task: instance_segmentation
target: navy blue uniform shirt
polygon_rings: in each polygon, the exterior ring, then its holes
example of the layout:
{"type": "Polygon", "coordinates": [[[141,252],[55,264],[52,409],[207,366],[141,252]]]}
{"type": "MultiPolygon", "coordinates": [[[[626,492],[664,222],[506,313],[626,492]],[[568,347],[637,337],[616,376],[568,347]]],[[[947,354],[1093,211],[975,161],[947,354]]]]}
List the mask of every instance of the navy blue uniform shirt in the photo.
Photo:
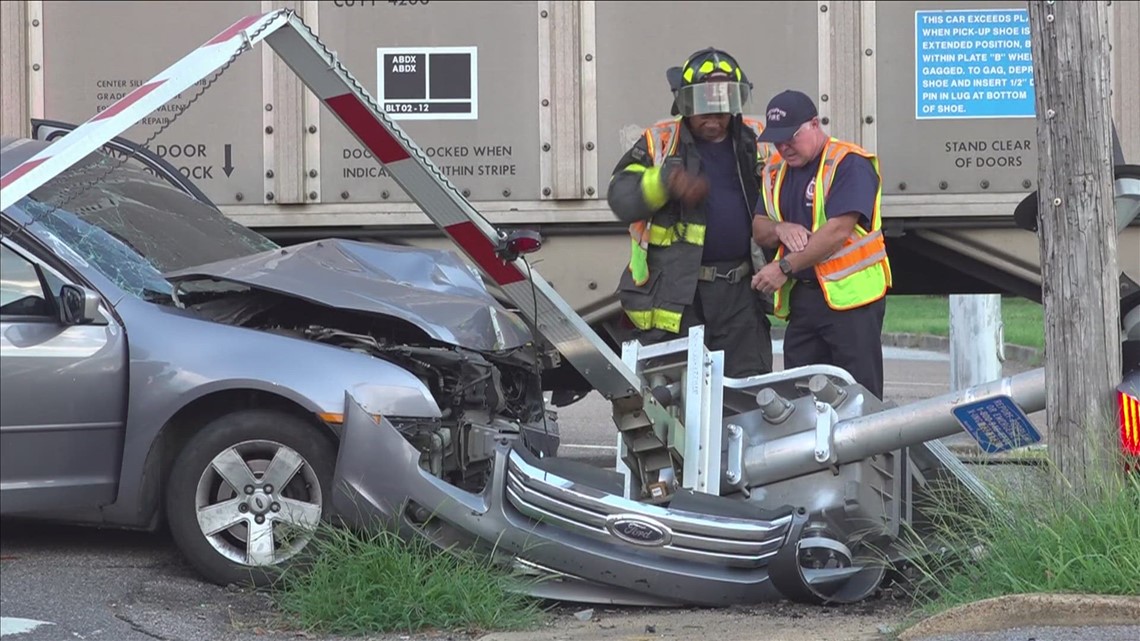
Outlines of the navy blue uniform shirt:
{"type": "MultiPolygon", "coordinates": [[[[852,212],[858,212],[860,216],[859,224],[865,229],[869,228],[879,183],[879,179],[870,160],[852,153],[846,155],[837,167],[830,191],[825,202],[825,213],[828,219],[852,212]]],[[[781,191],[780,208],[785,222],[799,223],[811,232],[815,189],[815,181],[822,156],[807,165],[797,168],[788,166],[781,191]]],[[[793,273],[793,278],[815,280],[814,270],[809,268],[793,273]]],[[[768,217],[762,198],[757,206],[756,215],[768,217]]]]}
{"type": "Polygon", "coordinates": [[[703,173],[709,183],[709,191],[705,201],[706,215],[706,230],[702,262],[748,260],[751,254],[751,217],[745,197],[731,136],[718,143],[712,143],[699,140],[695,141],[701,159],[703,173]]]}

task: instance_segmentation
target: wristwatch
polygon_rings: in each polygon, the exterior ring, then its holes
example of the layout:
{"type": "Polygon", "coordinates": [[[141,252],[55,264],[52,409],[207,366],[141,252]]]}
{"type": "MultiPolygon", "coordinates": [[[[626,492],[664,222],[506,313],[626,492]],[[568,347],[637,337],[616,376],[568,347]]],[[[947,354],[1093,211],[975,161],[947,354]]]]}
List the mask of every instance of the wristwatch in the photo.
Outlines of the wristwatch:
{"type": "Polygon", "coordinates": [[[781,258],[778,262],[780,270],[784,275],[789,276],[791,275],[793,270],[791,265],[789,261],[785,258],[781,258]]]}

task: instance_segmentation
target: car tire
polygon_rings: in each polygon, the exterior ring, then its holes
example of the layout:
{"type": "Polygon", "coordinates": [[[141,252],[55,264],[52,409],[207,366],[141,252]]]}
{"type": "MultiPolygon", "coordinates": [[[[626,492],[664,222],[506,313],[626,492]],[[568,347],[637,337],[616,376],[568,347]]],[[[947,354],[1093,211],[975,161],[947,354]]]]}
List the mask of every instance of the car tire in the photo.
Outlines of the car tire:
{"type": "Polygon", "coordinates": [[[273,582],[283,570],[303,559],[305,550],[315,535],[311,528],[330,517],[336,449],[330,436],[321,432],[320,427],[293,414],[276,410],[252,409],[225,414],[207,424],[193,436],[177,456],[168,479],[165,508],[168,524],[174,541],[191,565],[210,581],[224,585],[231,584],[265,586],[273,582]],[[306,526],[296,531],[289,524],[306,526]]]}

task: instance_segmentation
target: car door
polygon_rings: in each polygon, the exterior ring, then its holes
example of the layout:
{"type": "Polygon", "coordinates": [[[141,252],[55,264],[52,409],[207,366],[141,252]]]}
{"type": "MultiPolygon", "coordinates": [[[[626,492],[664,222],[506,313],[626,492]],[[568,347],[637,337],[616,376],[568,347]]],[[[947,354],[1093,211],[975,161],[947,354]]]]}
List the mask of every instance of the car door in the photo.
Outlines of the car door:
{"type": "Polygon", "coordinates": [[[0,390],[0,513],[13,514],[99,506],[115,501],[124,439],[127,379],[127,353],[124,331],[103,304],[91,323],[71,324],[61,321],[59,291],[68,280],[44,261],[7,237],[0,244],[0,390]]]}

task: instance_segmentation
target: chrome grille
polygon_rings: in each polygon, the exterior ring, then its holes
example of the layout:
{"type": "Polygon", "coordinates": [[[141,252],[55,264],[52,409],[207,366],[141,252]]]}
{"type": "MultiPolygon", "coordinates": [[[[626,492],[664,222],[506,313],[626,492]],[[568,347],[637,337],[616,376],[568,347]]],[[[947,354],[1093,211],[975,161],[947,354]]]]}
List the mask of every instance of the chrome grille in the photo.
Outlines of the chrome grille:
{"type": "Polygon", "coordinates": [[[508,465],[506,495],[512,506],[528,517],[564,530],[609,543],[621,543],[667,557],[696,562],[710,562],[729,567],[751,568],[764,566],[783,544],[791,520],[790,516],[770,521],[713,516],[664,508],[633,501],[573,482],[530,465],[516,453],[512,453],[508,465]],[[613,532],[614,522],[633,520],[665,533],[660,543],[634,542],[613,532]]]}

